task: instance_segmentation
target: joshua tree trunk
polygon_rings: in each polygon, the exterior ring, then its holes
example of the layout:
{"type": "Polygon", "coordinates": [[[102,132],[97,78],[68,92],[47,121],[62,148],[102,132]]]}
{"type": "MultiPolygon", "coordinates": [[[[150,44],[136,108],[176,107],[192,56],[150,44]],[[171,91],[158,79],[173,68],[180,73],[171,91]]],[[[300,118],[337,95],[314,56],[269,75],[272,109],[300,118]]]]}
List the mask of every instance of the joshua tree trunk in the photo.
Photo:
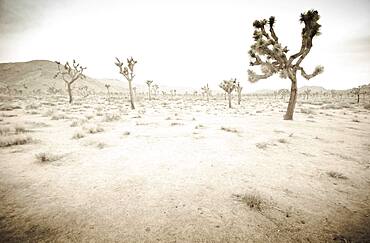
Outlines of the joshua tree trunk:
{"type": "Polygon", "coordinates": [[[238,92],[238,105],[242,104],[241,103],[241,94],[242,93],[238,92]]]}
{"type": "Polygon", "coordinates": [[[72,93],[71,84],[69,83],[67,83],[67,87],[69,98],[69,103],[72,103],[73,99],[72,97],[72,93]]]}
{"type": "Polygon", "coordinates": [[[357,103],[360,103],[360,93],[358,93],[357,96],[357,103]]]}
{"type": "Polygon", "coordinates": [[[233,94],[229,93],[228,94],[229,108],[232,108],[231,99],[232,99],[232,95],[233,94]]]}
{"type": "Polygon", "coordinates": [[[297,84],[296,75],[294,74],[290,76],[291,82],[291,89],[289,102],[286,113],[284,116],[284,120],[293,120],[293,115],[296,103],[297,97],[297,84]]]}
{"type": "Polygon", "coordinates": [[[148,87],[148,94],[149,102],[151,99],[151,89],[149,85],[148,87]]]}
{"type": "Polygon", "coordinates": [[[133,98],[133,93],[132,84],[132,80],[130,80],[128,81],[129,85],[129,89],[130,99],[131,109],[135,109],[133,98]]]}

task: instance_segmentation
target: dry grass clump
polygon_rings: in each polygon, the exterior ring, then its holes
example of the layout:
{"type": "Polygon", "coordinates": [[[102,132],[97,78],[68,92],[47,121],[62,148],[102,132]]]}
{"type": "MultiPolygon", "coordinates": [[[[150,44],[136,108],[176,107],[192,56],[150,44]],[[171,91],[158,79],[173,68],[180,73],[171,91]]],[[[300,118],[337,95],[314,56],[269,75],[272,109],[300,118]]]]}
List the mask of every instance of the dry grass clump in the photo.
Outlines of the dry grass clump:
{"type": "Polygon", "coordinates": [[[72,139],[80,139],[85,137],[85,134],[81,131],[76,131],[72,137],[72,139]]]}
{"type": "Polygon", "coordinates": [[[120,120],[121,118],[119,114],[111,113],[113,114],[105,114],[105,116],[103,120],[105,122],[111,122],[120,120]]]}
{"type": "Polygon", "coordinates": [[[259,211],[262,211],[263,207],[264,201],[260,195],[258,193],[254,192],[253,193],[249,193],[242,195],[238,194],[234,195],[238,201],[239,201],[245,204],[251,209],[259,211]]]}
{"type": "Polygon", "coordinates": [[[317,113],[312,110],[308,108],[301,108],[301,113],[305,114],[314,115],[317,113]]]}
{"type": "Polygon", "coordinates": [[[4,137],[0,137],[0,147],[8,147],[16,145],[23,145],[32,142],[32,138],[29,136],[28,136],[21,134],[15,134],[13,135],[6,136],[4,137]]]}
{"type": "Polygon", "coordinates": [[[0,135],[3,136],[9,134],[11,131],[10,127],[7,127],[4,126],[0,127],[0,135]]]}
{"type": "Polygon", "coordinates": [[[25,133],[27,131],[25,127],[21,125],[18,124],[14,126],[15,133],[17,134],[21,133],[25,133]]]}
{"type": "Polygon", "coordinates": [[[84,131],[85,129],[88,133],[93,134],[101,132],[105,131],[104,130],[104,129],[98,125],[91,125],[89,126],[84,128],[84,131]]]}
{"type": "Polygon", "coordinates": [[[35,155],[35,156],[38,162],[43,163],[48,162],[52,162],[60,159],[61,157],[60,155],[56,155],[49,152],[42,152],[35,155]]]}
{"type": "Polygon", "coordinates": [[[240,131],[235,128],[227,127],[223,127],[223,125],[220,129],[227,132],[235,133],[239,133],[240,131]]]}
{"type": "Polygon", "coordinates": [[[24,108],[27,110],[36,109],[40,108],[40,106],[42,105],[33,103],[28,105],[24,108]]]}
{"type": "Polygon", "coordinates": [[[258,143],[257,142],[256,147],[263,150],[266,150],[268,146],[268,143],[262,142],[263,143],[258,143]]]}
{"type": "Polygon", "coordinates": [[[0,111],[11,111],[16,109],[20,109],[22,108],[18,105],[8,104],[1,104],[0,107],[0,111]]]}
{"type": "Polygon", "coordinates": [[[64,114],[53,114],[51,118],[51,120],[57,120],[64,119],[68,119],[68,117],[64,114]]]}
{"type": "Polygon", "coordinates": [[[204,125],[200,124],[198,125],[197,126],[196,124],[195,129],[200,129],[204,128],[204,125]]]}
{"type": "Polygon", "coordinates": [[[285,144],[289,142],[286,140],[287,139],[281,138],[277,140],[279,143],[282,143],[285,144]]]}
{"type": "Polygon", "coordinates": [[[174,126],[180,126],[185,125],[183,123],[173,122],[169,125],[174,126]]]}
{"type": "Polygon", "coordinates": [[[347,177],[341,173],[339,172],[334,171],[330,171],[326,173],[328,174],[327,175],[330,177],[337,179],[348,179],[348,177],[347,177]]]}

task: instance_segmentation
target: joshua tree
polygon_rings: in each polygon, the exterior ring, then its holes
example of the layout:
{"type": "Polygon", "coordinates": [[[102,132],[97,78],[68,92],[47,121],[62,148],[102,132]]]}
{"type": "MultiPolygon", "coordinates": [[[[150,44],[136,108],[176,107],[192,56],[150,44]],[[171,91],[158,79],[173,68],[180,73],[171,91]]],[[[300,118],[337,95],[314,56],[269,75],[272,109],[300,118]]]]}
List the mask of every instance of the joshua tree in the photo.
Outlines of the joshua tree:
{"type": "Polygon", "coordinates": [[[228,80],[225,80],[218,86],[223,89],[228,96],[229,106],[229,108],[233,108],[232,107],[231,103],[232,93],[236,87],[236,79],[232,79],[228,80]]]}
{"type": "Polygon", "coordinates": [[[202,92],[206,95],[207,101],[208,102],[209,102],[209,98],[210,90],[207,82],[207,85],[206,85],[202,87],[201,88],[202,92]]]}
{"type": "Polygon", "coordinates": [[[285,100],[285,97],[289,94],[289,90],[287,89],[280,89],[278,92],[278,93],[281,97],[281,99],[285,100]]]}
{"type": "Polygon", "coordinates": [[[362,94],[364,97],[368,92],[369,94],[370,88],[370,86],[366,85],[361,85],[363,86],[359,86],[356,88],[351,89],[351,93],[357,96],[357,103],[360,103],[360,95],[362,94]]]}
{"type": "Polygon", "coordinates": [[[134,67],[137,62],[132,57],[129,59],[127,59],[127,64],[126,66],[122,66],[125,65],[116,57],[117,62],[114,64],[119,67],[120,74],[122,74],[127,80],[129,84],[129,91],[130,97],[131,109],[135,109],[133,96],[132,81],[134,78],[135,77],[134,72],[134,67]]]}
{"type": "Polygon", "coordinates": [[[157,94],[159,87],[157,84],[155,84],[152,86],[154,93],[154,95],[157,96],[157,94]]]}
{"type": "Polygon", "coordinates": [[[110,92],[109,88],[110,90],[110,85],[109,84],[105,84],[106,90],[107,88],[108,96],[109,101],[110,99],[110,92]]]}
{"type": "Polygon", "coordinates": [[[79,87],[78,90],[79,95],[85,98],[89,96],[91,93],[91,92],[88,87],[89,86],[86,85],[79,87]]]}
{"type": "Polygon", "coordinates": [[[146,83],[148,87],[148,97],[150,101],[151,99],[151,85],[153,82],[153,80],[147,80],[146,83]]]}
{"type": "Polygon", "coordinates": [[[67,62],[63,65],[59,62],[58,61],[54,62],[58,65],[58,71],[54,77],[55,79],[59,76],[61,76],[65,83],[67,87],[67,89],[69,96],[69,103],[72,103],[73,100],[72,95],[72,84],[79,79],[82,79],[86,77],[83,73],[83,72],[86,68],[87,67],[83,67],[74,60],[73,61],[72,66],[67,62]]]}
{"type": "Polygon", "coordinates": [[[360,86],[357,88],[353,88],[351,91],[351,93],[355,95],[356,97],[357,95],[357,103],[361,102],[360,101],[360,97],[361,91],[360,86]]]}
{"type": "Polygon", "coordinates": [[[236,91],[238,95],[238,105],[240,105],[241,101],[241,94],[243,87],[241,87],[239,81],[236,86],[236,91]]]}
{"type": "Polygon", "coordinates": [[[316,10],[310,10],[305,13],[302,13],[299,21],[305,25],[301,32],[302,40],[300,51],[288,57],[288,48],[282,46],[274,30],[275,17],[271,16],[268,20],[264,19],[254,21],[253,25],[255,29],[253,36],[255,42],[251,47],[249,54],[251,58],[250,66],[260,65],[262,74],[258,74],[251,70],[248,70],[249,81],[253,83],[261,79],[266,79],[279,72],[281,78],[289,78],[291,81],[291,89],[289,102],[286,113],[283,118],[286,120],[292,120],[297,98],[297,72],[300,71],[303,77],[308,80],[323,72],[324,69],[321,65],[316,67],[312,74],[307,74],[301,65],[302,62],[312,48],[312,41],[314,37],[320,34],[319,30],[321,26],[317,21],[321,18],[316,10]]]}
{"type": "Polygon", "coordinates": [[[311,89],[308,89],[304,90],[305,99],[307,99],[308,101],[309,96],[311,93],[311,89]]]}

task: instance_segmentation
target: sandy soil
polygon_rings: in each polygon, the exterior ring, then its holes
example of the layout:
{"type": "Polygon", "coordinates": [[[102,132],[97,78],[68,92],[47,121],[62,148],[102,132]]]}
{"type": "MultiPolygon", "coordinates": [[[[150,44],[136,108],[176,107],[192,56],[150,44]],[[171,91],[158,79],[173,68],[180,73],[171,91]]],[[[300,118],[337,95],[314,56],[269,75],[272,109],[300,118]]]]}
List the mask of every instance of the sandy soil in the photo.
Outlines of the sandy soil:
{"type": "Polygon", "coordinates": [[[118,97],[110,102],[103,97],[94,97],[68,105],[65,97],[51,97],[15,98],[7,100],[2,96],[1,129],[9,127],[11,132],[0,135],[2,140],[12,136],[31,136],[32,142],[0,148],[0,237],[3,242],[197,242],[349,242],[370,242],[370,111],[357,104],[338,105],[335,101],[298,103],[294,121],[284,121],[282,117],[287,105],[281,99],[243,98],[242,105],[227,109],[227,102],[221,99],[208,102],[200,99],[170,98],[137,102],[137,110],[130,111],[127,100],[118,97]],[[53,161],[40,161],[40,152],[53,161]],[[12,135],[12,128],[23,127],[18,134],[12,135]],[[85,137],[73,140],[77,132],[85,137]],[[257,206],[252,206],[250,198],[255,198],[257,206]]]}

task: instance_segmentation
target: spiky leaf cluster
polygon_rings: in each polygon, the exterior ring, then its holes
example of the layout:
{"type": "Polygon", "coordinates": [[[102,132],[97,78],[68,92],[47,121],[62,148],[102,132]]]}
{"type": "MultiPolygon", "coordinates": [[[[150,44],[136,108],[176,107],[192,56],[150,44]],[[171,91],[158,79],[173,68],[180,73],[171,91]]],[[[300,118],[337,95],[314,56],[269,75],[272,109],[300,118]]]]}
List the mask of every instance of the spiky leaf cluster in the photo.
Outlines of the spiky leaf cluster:
{"type": "Polygon", "coordinates": [[[300,69],[303,77],[309,79],[323,72],[323,66],[318,66],[312,74],[307,74],[300,65],[303,60],[309,52],[312,46],[312,39],[321,33],[319,32],[321,25],[317,23],[320,17],[316,10],[310,10],[305,13],[301,13],[300,22],[305,24],[301,34],[302,38],[302,44],[299,52],[288,57],[288,48],[280,43],[278,38],[275,32],[274,27],[276,21],[274,16],[272,16],[268,19],[257,20],[253,22],[253,26],[255,29],[253,35],[254,42],[248,52],[251,60],[250,62],[250,66],[260,66],[261,74],[257,74],[254,70],[248,70],[248,78],[251,83],[256,82],[261,79],[266,79],[277,73],[279,73],[280,78],[291,78],[290,75],[295,74],[300,69]]]}
{"type": "Polygon", "coordinates": [[[115,65],[119,67],[120,71],[120,72],[127,80],[132,81],[135,76],[134,73],[134,67],[137,62],[131,57],[132,58],[127,58],[127,63],[125,67],[123,63],[116,57],[117,62],[115,62],[115,65]]]}
{"type": "Polygon", "coordinates": [[[73,59],[72,67],[67,61],[64,65],[59,62],[60,61],[55,61],[55,62],[58,66],[58,71],[55,75],[54,78],[56,78],[60,75],[65,82],[66,83],[70,85],[80,78],[82,79],[86,77],[83,73],[83,72],[86,68],[87,67],[83,67],[78,63],[74,60],[73,59]]]}
{"type": "Polygon", "coordinates": [[[236,78],[228,80],[223,80],[223,82],[218,86],[221,88],[227,93],[230,94],[233,92],[237,85],[236,82],[236,78]]]}

